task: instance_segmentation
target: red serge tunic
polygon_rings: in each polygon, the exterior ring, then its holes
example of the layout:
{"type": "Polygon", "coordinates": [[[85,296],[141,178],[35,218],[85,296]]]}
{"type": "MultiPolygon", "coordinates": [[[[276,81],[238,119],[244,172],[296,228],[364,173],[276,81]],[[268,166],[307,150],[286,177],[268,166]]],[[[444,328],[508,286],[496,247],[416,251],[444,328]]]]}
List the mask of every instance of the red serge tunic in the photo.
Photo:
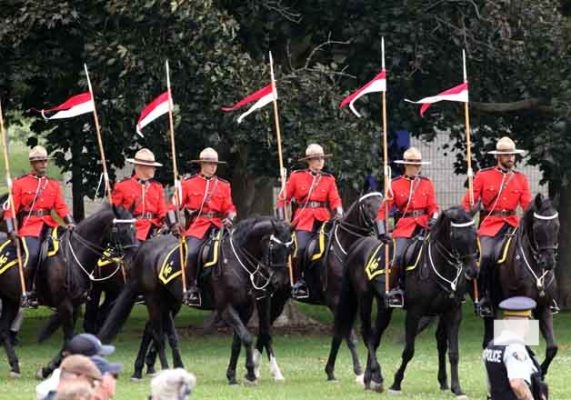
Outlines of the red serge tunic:
{"type": "Polygon", "coordinates": [[[314,173],[307,169],[292,172],[286,184],[286,190],[285,199],[278,200],[278,208],[284,208],[291,200],[295,200],[297,206],[292,219],[292,224],[296,230],[312,231],[315,220],[323,222],[330,220],[331,216],[330,211],[342,206],[342,204],[334,176],[328,173],[314,173]]]}
{"type": "Polygon", "coordinates": [[[164,193],[162,185],[156,181],[150,180],[145,183],[133,175],[133,177],[125,179],[115,184],[112,196],[112,202],[117,206],[123,207],[131,211],[135,219],[136,237],[138,240],[143,241],[147,239],[151,228],[160,226],[166,214],[166,205],[164,197],[164,193]]]}
{"type": "Polygon", "coordinates": [[[185,207],[191,211],[196,211],[195,216],[189,227],[183,234],[185,236],[190,236],[202,239],[212,225],[218,228],[222,227],[222,219],[226,217],[231,213],[236,213],[236,209],[233,203],[231,195],[231,186],[229,182],[225,180],[215,176],[209,179],[199,174],[191,177],[183,181],[182,186],[182,196],[181,207],[185,207]]]}
{"type": "MultiPolygon", "coordinates": [[[[517,171],[504,171],[496,167],[481,169],[476,175],[474,181],[474,201],[475,205],[481,198],[483,209],[483,219],[480,223],[478,234],[481,236],[496,236],[500,229],[507,223],[513,227],[517,227],[519,222],[519,217],[514,213],[518,205],[524,210],[527,209],[532,200],[528,179],[524,174],[517,171]],[[504,215],[494,215],[492,214],[504,212],[504,215]]],[[[462,201],[463,207],[468,211],[470,208],[469,192],[466,193],[462,201]]]]}
{"type": "Polygon", "coordinates": [[[400,176],[391,181],[391,186],[393,194],[393,199],[384,200],[379,209],[377,219],[382,220],[386,220],[385,209],[385,203],[387,203],[389,211],[393,205],[397,207],[398,211],[401,215],[392,233],[392,237],[399,238],[408,238],[412,237],[417,226],[427,228],[428,219],[439,210],[439,206],[436,200],[433,183],[429,178],[420,176],[412,179],[404,176],[400,176]]]}
{"type": "MultiPolygon", "coordinates": [[[[23,236],[40,237],[44,223],[53,228],[59,225],[50,214],[53,209],[62,219],[69,215],[69,209],[64,199],[60,183],[56,180],[45,177],[38,177],[30,173],[14,180],[12,188],[14,207],[16,214],[21,216],[18,235],[23,236]]],[[[4,214],[4,219],[14,218],[12,211],[9,207],[4,214]]]]}

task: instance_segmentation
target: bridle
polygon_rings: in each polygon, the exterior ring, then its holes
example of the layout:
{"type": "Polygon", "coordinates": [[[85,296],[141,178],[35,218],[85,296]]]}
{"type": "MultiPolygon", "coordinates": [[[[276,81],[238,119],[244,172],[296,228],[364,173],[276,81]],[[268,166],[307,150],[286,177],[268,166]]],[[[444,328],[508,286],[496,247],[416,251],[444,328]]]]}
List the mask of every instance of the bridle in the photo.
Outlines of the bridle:
{"type": "Polygon", "coordinates": [[[383,198],[383,194],[379,192],[371,192],[360,197],[351,207],[347,212],[346,215],[350,215],[354,207],[358,207],[358,223],[356,224],[348,222],[345,217],[337,222],[333,231],[335,242],[343,254],[347,256],[347,252],[340,243],[338,231],[339,228],[348,233],[354,237],[363,237],[369,235],[374,229],[374,222],[375,216],[371,217],[366,211],[363,201],[371,197],[378,197],[383,198]]]}
{"type": "MultiPolygon", "coordinates": [[[[535,281],[536,287],[540,293],[540,295],[544,295],[545,282],[545,278],[551,270],[549,269],[542,269],[542,273],[538,276],[526,256],[526,253],[523,247],[523,233],[520,233],[518,243],[518,249],[524,264],[535,281]]],[[[527,236],[527,240],[529,244],[529,251],[536,265],[539,264],[539,256],[542,251],[551,250],[557,252],[558,248],[558,244],[557,242],[553,244],[539,246],[535,240],[536,239],[531,240],[528,234],[527,236]]],[[[542,221],[551,221],[557,219],[559,215],[557,211],[551,215],[545,216],[533,211],[532,218],[542,221]]],[[[552,276],[550,283],[554,280],[553,274],[552,276]]]]}
{"type": "MultiPolygon", "coordinates": [[[[444,284],[444,289],[450,290],[451,294],[455,294],[458,287],[458,283],[464,270],[465,260],[476,257],[476,251],[472,254],[460,254],[456,248],[449,249],[440,241],[434,241],[430,235],[427,239],[428,244],[427,248],[429,264],[434,273],[444,284]],[[436,251],[439,253],[449,266],[455,269],[454,277],[453,279],[449,279],[441,274],[436,267],[433,258],[433,242],[436,251]]],[[[459,223],[450,221],[450,243],[452,240],[454,230],[467,229],[474,229],[475,222],[472,218],[470,221],[459,223]]]]}
{"type": "Polygon", "coordinates": [[[72,239],[75,239],[80,245],[96,255],[99,259],[103,259],[107,261],[123,256],[127,250],[137,246],[136,244],[124,245],[120,239],[120,233],[118,227],[126,224],[133,225],[136,219],[120,219],[114,218],[112,222],[112,227],[109,236],[109,241],[106,243],[111,243],[110,247],[104,247],[96,243],[85,238],[75,231],[68,231],[67,246],[69,252],[75,262],[90,280],[94,282],[103,281],[110,279],[121,269],[121,263],[116,263],[116,267],[114,271],[102,278],[96,278],[94,274],[96,270],[95,268],[90,272],[79,259],[72,243],[72,239]],[[112,248],[113,252],[109,254],[105,252],[108,248],[112,248]]]}
{"type": "MultiPolygon", "coordinates": [[[[263,258],[257,258],[242,247],[237,247],[234,242],[232,229],[229,236],[229,241],[232,252],[242,269],[248,274],[252,287],[258,291],[265,291],[268,286],[276,269],[289,267],[287,261],[282,264],[277,264],[273,263],[273,253],[276,247],[284,247],[289,252],[294,243],[293,239],[286,241],[282,241],[273,234],[269,234],[267,249],[263,258]]],[[[261,241],[262,243],[265,239],[265,236],[261,241]]]]}

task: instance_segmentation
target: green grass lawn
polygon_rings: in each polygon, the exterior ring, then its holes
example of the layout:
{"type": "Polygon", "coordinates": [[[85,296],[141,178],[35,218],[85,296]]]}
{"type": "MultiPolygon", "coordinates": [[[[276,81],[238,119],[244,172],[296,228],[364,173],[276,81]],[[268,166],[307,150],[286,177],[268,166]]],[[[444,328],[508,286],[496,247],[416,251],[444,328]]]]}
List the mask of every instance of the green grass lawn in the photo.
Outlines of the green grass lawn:
{"type": "MultiPolygon", "coordinates": [[[[366,392],[354,382],[348,351],[343,347],[338,358],[337,375],[339,383],[327,383],[323,371],[328,354],[330,337],[325,334],[278,333],[274,339],[278,362],[287,381],[279,383],[272,381],[266,360],[262,363],[262,377],[257,387],[231,387],[226,383],[225,372],[229,354],[230,336],[224,333],[202,334],[187,327],[200,325],[207,313],[183,309],[177,321],[185,367],[197,375],[198,384],[193,397],[200,399],[320,399],[339,398],[364,399],[379,395],[366,392]]],[[[33,376],[35,371],[52,357],[59,343],[59,334],[42,345],[35,343],[35,338],[47,314],[46,310],[28,311],[21,338],[22,343],[17,349],[22,364],[22,377],[18,380],[7,379],[9,369],[4,355],[0,370],[0,399],[29,399],[33,397],[36,381],[33,376]]],[[[409,365],[403,385],[402,399],[420,399],[424,400],[454,398],[450,391],[440,392],[436,379],[437,361],[433,327],[418,338],[415,357],[409,365]]],[[[129,380],[141,330],[146,318],[146,310],[141,306],[137,306],[130,319],[114,343],[117,349],[108,359],[124,363],[124,372],[119,380],[117,399],[124,400],[145,399],[149,392],[149,378],[145,378],[142,382],[134,383],[129,380]]],[[[460,377],[463,389],[471,399],[481,399],[485,398],[485,385],[484,370],[480,358],[481,322],[473,316],[467,304],[461,331],[460,377]]],[[[560,346],[559,353],[552,365],[548,378],[552,399],[571,399],[571,389],[567,385],[571,369],[571,354],[569,348],[571,341],[571,313],[556,315],[556,329],[560,346]]],[[[395,311],[395,317],[378,352],[383,369],[386,387],[390,384],[399,362],[402,345],[399,341],[403,324],[403,313],[395,311]]],[[[322,307],[299,306],[302,311],[326,323],[330,322],[329,312],[322,307]]],[[[240,357],[239,375],[241,382],[244,374],[244,358],[240,357]]],[[[543,354],[543,347],[536,349],[539,354],[543,354]]],[[[360,345],[363,363],[365,353],[360,345]]]]}

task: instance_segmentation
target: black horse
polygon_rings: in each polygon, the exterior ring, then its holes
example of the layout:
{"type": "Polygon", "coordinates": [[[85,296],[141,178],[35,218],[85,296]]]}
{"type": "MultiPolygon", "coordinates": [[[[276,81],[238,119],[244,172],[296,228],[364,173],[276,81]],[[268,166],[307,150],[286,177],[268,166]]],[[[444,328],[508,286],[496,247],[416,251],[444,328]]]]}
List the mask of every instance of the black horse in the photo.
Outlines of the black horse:
{"type": "MultiPolygon", "coordinates": [[[[343,272],[343,263],[349,248],[357,239],[373,234],[375,230],[375,222],[382,199],[382,193],[372,192],[362,196],[351,205],[341,220],[333,224],[328,236],[325,240],[323,254],[318,260],[311,262],[305,272],[305,276],[310,292],[310,298],[299,301],[311,304],[326,305],[334,314],[339,302],[343,272]]],[[[292,292],[289,284],[275,290],[273,296],[260,300],[258,314],[260,318],[260,334],[257,341],[254,355],[258,371],[262,353],[265,348],[269,360],[271,373],[276,380],[283,379],[272,347],[271,326],[276,318],[280,315],[292,292]]],[[[357,342],[355,332],[351,329],[347,334],[345,338],[352,357],[353,369],[357,382],[362,382],[362,369],[359,359],[356,344],[357,342]]],[[[312,246],[308,246],[311,252],[312,246]]]]}
{"type": "MultiPolygon", "coordinates": [[[[534,318],[539,320],[541,332],[546,342],[546,350],[545,359],[541,365],[543,375],[547,374],[549,366],[556,354],[558,349],[554,334],[553,317],[550,307],[557,292],[557,288],[554,271],[556,260],[558,245],[559,224],[558,213],[549,200],[538,193],[524,214],[517,229],[510,241],[502,261],[494,270],[492,290],[492,299],[495,312],[500,301],[506,298],[514,296],[527,296],[537,301],[537,307],[534,311],[534,318]]],[[[493,337],[493,324],[494,317],[484,318],[485,330],[483,345],[485,347],[493,337]]]]}
{"type": "MultiPolygon", "coordinates": [[[[476,233],[474,221],[471,216],[458,206],[443,211],[425,240],[405,258],[406,264],[415,267],[407,272],[404,296],[406,312],[406,343],[402,355],[402,363],[396,374],[390,390],[400,392],[405,369],[414,354],[414,343],[422,316],[440,315],[437,337],[439,356],[439,367],[438,378],[441,389],[447,389],[445,354],[448,346],[451,368],[452,392],[458,396],[462,395],[458,377],[458,330],[462,316],[461,303],[464,294],[469,289],[468,280],[477,275],[476,253],[476,233]]],[[[364,380],[366,389],[382,390],[383,378],[376,354],[383,333],[391,319],[393,309],[386,307],[384,296],[385,288],[385,277],[383,263],[385,246],[374,238],[363,238],[356,242],[345,259],[345,271],[340,302],[336,312],[333,339],[326,371],[329,380],[334,380],[334,365],[340,343],[352,327],[357,313],[360,312],[362,336],[368,351],[368,357],[364,380]],[[373,299],[377,299],[377,316],[374,330],[371,325],[373,299]]]]}
{"type": "MultiPolygon", "coordinates": [[[[41,263],[36,274],[36,284],[40,304],[56,310],[40,334],[39,338],[40,342],[48,338],[62,325],[64,337],[62,349],[73,335],[81,304],[85,301],[91,287],[92,275],[97,263],[105,249],[106,244],[110,242],[119,252],[127,254],[135,249],[134,221],[131,214],[125,209],[105,204],[98,211],[79,223],[73,232],[65,231],[58,240],[52,242],[60,248],[53,256],[49,256],[41,263]]],[[[61,360],[61,350],[48,364],[38,372],[38,376],[46,377],[58,366],[61,360]]],[[[14,283],[19,288],[20,284],[14,283]]]]}
{"type": "MultiPolygon", "coordinates": [[[[252,352],[253,339],[246,326],[253,312],[258,297],[271,296],[271,287],[282,287],[288,283],[287,258],[292,244],[290,227],[285,223],[269,217],[253,217],[240,222],[236,227],[222,238],[220,246],[220,262],[201,283],[203,284],[203,309],[213,309],[234,331],[231,359],[226,374],[230,384],[236,384],[236,364],[241,344],[246,348],[246,382],[256,382],[252,352]]],[[[169,234],[146,241],[141,247],[134,259],[132,272],[133,277],[124,288],[107,320],[98,335],[105,342],[110,341],[118,332],[131,311],[137,293],[143,293],[149,314],[149,322],[145,330],[135,365],[134,378],[141,377],[144,360],[150,344],[154,343],[163,369],[169,367],[165,354],[164,338],[166,334],[173,353],[173,363],[176,368],[183,366],[173,319],[181,307],[182,297],[182,285],[180,277],[166,282],[160,279],[162,265],[169,250],[176,246],[178,240],[169,234]]]]}

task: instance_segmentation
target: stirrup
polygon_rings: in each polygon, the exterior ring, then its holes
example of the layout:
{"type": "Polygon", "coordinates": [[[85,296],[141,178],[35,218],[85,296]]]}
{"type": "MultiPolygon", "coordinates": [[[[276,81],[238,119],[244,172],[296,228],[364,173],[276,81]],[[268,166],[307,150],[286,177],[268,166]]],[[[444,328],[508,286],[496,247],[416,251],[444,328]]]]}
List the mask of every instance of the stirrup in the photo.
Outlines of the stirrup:
{"type": "Polygon", "coordinates": [[[294,284],[292,288],[292,298],[296,299],[297,300],[301,300],[309,298],[309,291],[305,282],[301,280],[294,284]]]}
{"type": "Polygon", "coordinates": [[[552,303],[549,308],[552,314],[553,315],[557,314],[560,312],[560,308],[558,304],[554,298],[552,301],[552,303]]]}
{"type": "Polygon", "coordinates": [[[199,289],[196,287],[194,287],[189,290],[185,292],[183,292],[183,303],[188,306],[193,307],[200,307],[202,306],[201,295],[199,289]]]}
{"type": "Polygon", "coordinates": [[[475,314],[481,318],[486,318],[493,317],[493,312],[491,307],[488,302],[483,302],[481,298],[480,300],[474,303],[475,310],[475,314]]]}
{"type": "Polygon", "coordinates": [[[404,306],[404,291],[401,289],[397,287],[397,288],[391,290],[385,294],[385,305],[390,308],[403,308],[404,306]]]}
{"type": "Polygon", "coordinates": [[[36,309],[39,307],[39,303],[36,296],[34,292],[27,292],[22,295],[21,302],[21,307],[26,308],[36,309]]]}

